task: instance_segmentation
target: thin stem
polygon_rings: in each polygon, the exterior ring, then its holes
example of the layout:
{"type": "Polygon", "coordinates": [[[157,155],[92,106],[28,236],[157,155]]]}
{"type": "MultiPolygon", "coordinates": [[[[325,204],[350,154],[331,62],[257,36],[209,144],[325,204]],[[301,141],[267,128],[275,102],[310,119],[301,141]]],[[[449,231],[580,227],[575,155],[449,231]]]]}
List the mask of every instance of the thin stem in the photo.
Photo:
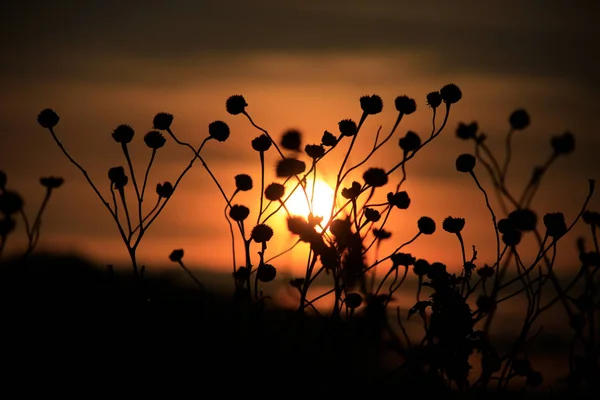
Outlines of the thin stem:
{"type": "Polygon", "coordinates": [[[500,181],[503,186],[506,178],[506,177],[508,166],[510,162],[511,156],[511,141],[514,130],[511,128],[506,137],[505,146],[505,158],[503,166],[501,171],[500,172],[500,181]]]}
{"type": "Polygon", "coordinates": [[[487,193],[480,183],[473,171],[470,171],[470,174],[480,191],[484,194],[486,205],[490,213],[492,220],[495,234],[496,244],[496,251],[497,257],[496,259],[499,264],[500,260],[500,239],[497,224],[497,220],[495,214],[491,205],[487,193]]]}
{"type": "Polygon", "coordinates": [[[156,153],[157,153],[157,149],[152,149],[152,153],[145,173],[142,190],[141,192],[140,201],[143,202],[144,198],[145,191],[149,174],[149,172],[153,163],[156,153]]]}

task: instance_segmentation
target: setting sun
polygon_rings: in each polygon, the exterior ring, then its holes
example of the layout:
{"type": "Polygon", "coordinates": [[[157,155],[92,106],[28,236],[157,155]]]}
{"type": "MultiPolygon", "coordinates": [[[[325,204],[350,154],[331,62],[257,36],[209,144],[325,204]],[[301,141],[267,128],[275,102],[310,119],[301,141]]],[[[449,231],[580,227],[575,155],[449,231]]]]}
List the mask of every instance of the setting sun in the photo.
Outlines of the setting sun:
{"type": "MultiPolygon", "coordinates": [[[[320,179],[317,179],[314,185],[314,198],[312,199],[313,207],[313,214],[319,217],[323,217],[322,223],[325,224],[328,222],[331,212],[334,199],[334,191],[326,182],[320,179]]],[[[291,214],[306,217],[308,217],[310,211],[305,194],[299,187],[290,197],[285,204],[291,214]]],[[[310,200],[311,198],[313,184],[312,180],[307,180],[306,192],[310,200]]]]}

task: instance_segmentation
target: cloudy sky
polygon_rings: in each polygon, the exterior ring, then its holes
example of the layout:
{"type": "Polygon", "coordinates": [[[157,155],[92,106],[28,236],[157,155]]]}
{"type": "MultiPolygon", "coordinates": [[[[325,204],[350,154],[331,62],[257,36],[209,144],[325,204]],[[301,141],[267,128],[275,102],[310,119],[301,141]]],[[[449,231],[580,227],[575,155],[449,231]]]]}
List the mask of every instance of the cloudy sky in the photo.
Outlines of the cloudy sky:
{"type": "MultiPolygon", "coordinates": [[[[453,169],[456,156],[473,148],[453,135],[459,122],[477,121],[501,159],[510,112],[522,107],[529,111],[533,125],[514,136],[515,162],[509,173],[510,186],[518,195],[534,166],[542,164],[550,154],[549,137],[571,130],[577,138],[576,154],[557,160],[534,205],[541,212],[564,211],[569,222],[576,215],[587,192],[587,178],[599,178],[598,156],[600,116],[596,109],[600,89],[598,43],[592,32],[599,6],[593,1],[403,1],[393,0],[213,1],[3,1],[0,40],[5,57],[0,66],[2,87],[0,168],[8,173],[10,187],[21,192],[27,201],[27,213],[33,217],[44,194],[37,178],[47,175],[65,176],[66,182],[53,198],[44,221],[41,247],[80,251],[104,263],[127,259],[113,222],[79,172],[66,160],[47,132],[36,124],[36,115],[44,108],[54,108],[62,117],[56,131],[66,147],[108,195],[107,168],[125,163],[110,134],[118,124],[130,124],[136,131],[132,152],[138,175],[142,173],[150,155],[140,139],[152,126],[152,117],[161,110],[175,114],[174,133],[197,146],[206,137],[208,123],[221,119],[231,126],[231,136],[226,143],[209,142],[204,157],[228,194],[232,192],[234,174],[249,173],[259,182],[258,157],[249,144],[259,133],[243,117],[226,114],[224,103],[231,94],[244,94],[253,119],[276,137],[289,128],[302,130],[305,143],[318,142],[324,129],[337,133],[337,122],[345,118],[360,119],[359,96],[376,93],[384,98],[384,113],[368,119],[350,162],[360,162],[380,125],[389,131],[397,115],[392,102],[400,94],[417,99],[417,113],[406,117],[394,139],[369,166],[391,167],[401,157],[396,140],[409,129],[426,136],[431,128],[431,111],[425,104],[425,94],[453,81],[461,87],[465,97],[452,109],[446,131],[408,165],[406,189],[413,200],[410,209],[392,216],[393,248],[415,235],[417,218],[427,214],[440,223],[448,215],[466,217],[465,241],[478,247],[483,262],[493,256],[493,232],[482,195],[471,180],[453,169]]],[[[224,203],[211,179],[198,163],[189,173],[139,249],[142,264],[162,263],[173,248],[185,248],[190,265],[229,268],[228,227],[222,215],[224,203]]],[[[173,181],[189,162],[191,154],[171,141],[159,152],[149,182],[173,181]]],[[[460,253],[455,238],[440,229],[435,235],[418,242],[410,249],[416,256],[455,263],[460,253]]],[[[343,157],[342,145],[322,170],[322,178],[330,182],[335,177],[335,161],[343,157]]],[[[281,228],[271,251],[283,250],[293,238],[281,228]]],[[[276,154],[267,154],[267,179],[272,179],[276,154]]],[[[239,201],[256,208],[257,188],[239,201]]],[[[297,255],[280,260],[284,269],[298,261],[297,255]]],[[[563,246],[565,254],[573,248],[574,235],[563,246]]],[[[490,187],[483,170],[477,171],[485,186],[490,187]]],[[[591,208],[600,209],[598,196],[594,198],[591,208]]],[[[11,249],[22,244],[15,236],[11,249]]]]}

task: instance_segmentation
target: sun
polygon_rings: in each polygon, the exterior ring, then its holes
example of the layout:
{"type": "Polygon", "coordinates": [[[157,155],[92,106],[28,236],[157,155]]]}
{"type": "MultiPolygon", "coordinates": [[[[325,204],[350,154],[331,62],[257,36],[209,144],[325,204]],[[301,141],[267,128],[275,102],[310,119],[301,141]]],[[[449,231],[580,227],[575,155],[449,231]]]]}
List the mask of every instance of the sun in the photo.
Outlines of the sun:
{"type": "MultiPolygon", "coordinates": [[[[317,179],[314,184],[314,196],[312,200],[313,215],[319,217],[323,217],[322,225],[326,224],[329,220],[329,219],[334,201],[334,190],[324,181],[320,179],[317,179]]],[[[308,217],[310,213],[309,205],[306,196],[307,193],[309,199],[311,199],[313,184],[312,180],[307,180],[306,190],[306,195],[302,190],[299,186],[286,202],[287,209],[289,210],[290,214],[304,217],[308,217]]]]}

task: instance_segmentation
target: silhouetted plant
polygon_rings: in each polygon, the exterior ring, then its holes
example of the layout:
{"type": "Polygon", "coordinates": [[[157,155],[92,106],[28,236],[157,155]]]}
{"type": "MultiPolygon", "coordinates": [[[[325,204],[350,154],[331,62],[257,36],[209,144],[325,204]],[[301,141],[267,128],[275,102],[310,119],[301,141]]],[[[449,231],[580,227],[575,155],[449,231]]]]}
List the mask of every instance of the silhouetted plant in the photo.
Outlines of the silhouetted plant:
{"type": "MultiPolygon", "coordinates": [[[[546,162],[534,168],[531,178],[520,196],[513,196],[507,185],[514,133],[526,130],[532,122],[524,108],[514,111],[508,118],[510,128],[505,139],[505,154],[502,164],[487,144],[487,136],[479,131],[478,122],[458,123],[456,137],[474,143],[474,152],[458,154],[453,168],[474,181],[485,202],[495,236],[494,262],[479,265],[476,246],[468,253],[468,222],[462,216],[449,216],[440,222],[443,230],[456,237],[460,248],[460,272],[450,273],[444,263],[408,253],[405,249],[424,235],[432,235],[437,229],[436,221],[426,215],[411,223],[415,233],[406,241],[396,240],[394,228],[387,223],[392,212],[400,213],[412,206],[411,196],[404,188],[408,164],[446,129],[452,107],[462,100],[462,90],[453,83],[425,95],[425,101],[432,114],[432,132],[420,135],[409,129],[403,136],[395,134],[404,117],[417,112],[417,101],[405,95],[394,98],[396,120],[387,134],[377,130],[369,153],[352,166],[348,164],[358,136],[363,134],[364,121],[385,111],[384,102],[376,93],[359,98],[361,113],[358,119],[345,118],[337,123],[338,137],[325,129],[320,143],[303,144],[302,134],[297,128],[285,131],[278,142],[251,118],[247,101],[241,94],[226,98],[225,109],[231,116],[243,116],[260,133],[250,142],[260,161],[260,191],[255,205],[234,204],[237,193],[254,190],[254,178],[247,174],[234,175],[235,191],[228,197],[200,154],[209,139],[224,142],[232,136],[227,122],[219,120],[208,124],[208,135],[198,149],[178,139],[172,130],[173,115],[159,112],[143,141],[152,151],[142,185],[138,185],[127,147],[136,135],[129,125],[119,125],[112,134],[125,156],[127,167],[115,166],[108,171],[113,206],[108,203],[80,165],[66,151],[53,130],[60,119],[51,109],[40,112],[38,122],[50,133],[67,158],[78,167],[112,216],[130,255],[134,273],[139,276],[136,251],[145,232],[160,213],[189,169],[198,158],[217,186],[225,202],[224,214],[230,230],[235,299],[254,310],[263,310],[267,299],[261,288],[277,279],[277,258],[301,243],[307,244],[305,276],[291,278],[288,283],[299,299],[297,313],[301,322],[309,312],[322,315],[315,303],[328,295],[334,298],[330,318],[338,326],[360,315],[367,322],[369,335],[379,342],[385,339],[398,354],[399,373],[405,378],[463,391],[507,390],[514,381],[533,388],[541,385],[545,379],[530,361],[529,347],[540,333],[531,331],[542,314],[557,303],[563,307],[573,331],[568,381],[571,388],[594,387],[600,349],[597,331],[599,300],[595,276],[600,267],[597,232],[600,214],[586,209],[595,189],[595,181],[589,180],[589,192],[578,215],[569,222],[561,212],[548,213],[539,219],[531,204],[550,166],[575,150],[575,137],[569,132],[550,138],[551,152],[546,162]],[[167,143],[163,131],[176,143],[191,150],[194,156],[173,185],[169,181],[156,185],[157,203],[144,217],[142,206],[149,172],[157,151],[167,143]],[[557,246],[581,218],[589,226],[593,247],[589,252],[582,238],[578,243],[580,269],[571,282],[563,286],[554,271],[557,246]],[[507,349],[501,349],[490,332],[497,309],[516,296],[525,296],[527,310],[519,332],[507,349]],[[347,144],[341,163],[335,167],[334,202],[328,215],[315,215],[315,189],[319,168],[331,152],[347,144]],[[288,230],[298,239],[287,251],[268,257],[269,243],[277,232],[268,221],[279,212],[285,213],[288,230]],[[403,316],[398,305],[393,319],[391,305],[412,274],[417,280],[415,303],[403,316]],[[396,135],[399,156],[391,166],[365,165],[396,135]],[[300,189],[310,212],[307,216],[294,215],[287,207],[288,199],[300,189]],[[521,240],[526,235],[532,236],[540,247],[534,260],[526,263],[522,257],[521,240]],[[137,222],[132,222],[124,190],[131,181],[135,192],[137,222]],[[424,328],[420,340],[408,334],[403,321],[417,317],[424,328]],[[326,274],[331,288],[309,299],[309,288],[326,274]],[[266,156],[275,156],[275,182],[265,182],[266,156]],[[486,172],[502,211],[495,212],[481,172],[486,172]],[[397,248],[388,254],[380,254],[382,241],[397,241],[397,248]],[[236,226],[243,246],[243,262],[238,261],[236,226]],[[361,172],[362,182],[350,178],[353,171],[361,172]],[[253,206],[257,206],[256,220],[248,221],[253,206]],[[480,363],[480,375],[473,376],[474,362],[480,363]],[[118,214],[117,192],[124,215],[118,214]],[[546,300],[549,285],[554,291],[546,300]],[[445,112],[440,123],[439,109],[445,112]],[[395,189],[383,191],[391,183],[395,189]]],[[[183,263],[183,249],[175,249],[169,256],[203,289],[202,283],[183,263]]],[[[9,230],[9,211],[0,224],[0,233],[9,230]]],[[[2,195],[7,193],[0,174],[2,195]]],[[[47,188],[57,182],[47,180],[47,188]]]]}

